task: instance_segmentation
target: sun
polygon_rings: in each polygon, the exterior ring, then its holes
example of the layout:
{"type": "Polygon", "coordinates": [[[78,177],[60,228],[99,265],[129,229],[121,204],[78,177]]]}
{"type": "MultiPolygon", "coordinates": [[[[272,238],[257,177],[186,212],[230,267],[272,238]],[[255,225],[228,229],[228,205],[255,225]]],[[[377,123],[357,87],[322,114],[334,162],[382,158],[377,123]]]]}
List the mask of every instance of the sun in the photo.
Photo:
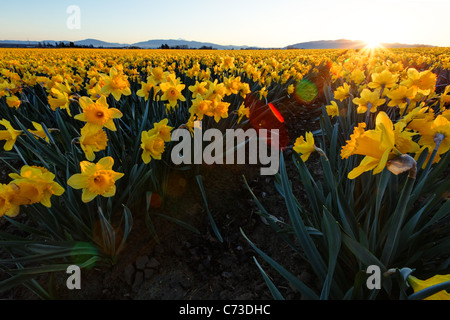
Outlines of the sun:
{"type": "Polygon", "coordinates": [[[366,42],[365,40],[366,44],[366,48],[368,49],[372,49],[381,48],[382,46],[380,42],[381,41],[379,41],[375,39],[368,39],[366,42]]]}

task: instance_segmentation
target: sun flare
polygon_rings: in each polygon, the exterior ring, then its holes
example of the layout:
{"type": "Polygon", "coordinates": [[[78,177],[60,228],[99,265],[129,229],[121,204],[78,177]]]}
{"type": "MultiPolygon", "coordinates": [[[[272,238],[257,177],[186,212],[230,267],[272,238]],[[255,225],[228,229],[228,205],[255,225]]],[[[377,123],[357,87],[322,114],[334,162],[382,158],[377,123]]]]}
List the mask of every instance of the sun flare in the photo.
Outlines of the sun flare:
{"type": "Polygon", "coordinates": [[[371,39],[373,40],[370,40],[366,41],[366,48],[371,49],[380,48],[382,46],[380,42],[377,40],[371,39]]]}

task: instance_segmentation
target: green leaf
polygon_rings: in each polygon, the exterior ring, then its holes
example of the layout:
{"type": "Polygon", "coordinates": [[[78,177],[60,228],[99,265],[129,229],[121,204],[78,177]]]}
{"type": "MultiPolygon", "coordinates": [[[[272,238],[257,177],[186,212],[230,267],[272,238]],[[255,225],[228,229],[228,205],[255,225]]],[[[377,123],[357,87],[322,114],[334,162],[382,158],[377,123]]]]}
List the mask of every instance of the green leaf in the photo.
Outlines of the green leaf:
{"type": "Polygon", "coordinates": [[[350,251],[354,254],[358,261],[367,266],[372,265],[378,265],[383,272],[387,270],[383,263],[377,258],[376,258],[374,254],[364,247],[358,242],[351,238],[347,235],[343,233],[342,240],[343,242],[350,251]]]}
{"type": "MultiPolygon", "coordinates": [[[[330,293],[332,288],[333,282],[333,276],[337,262],[338,257],[341,245],[341,231],[336,220],[327,209],[328,208],[324,207],[322,220],[323,222],[323,233],[327,241],[328,247],[328,266],[326,280],[322,290],[321,299],[328,299],[330,293]]],[[[338,291],[338,296],[342,296],[342,293],[337,286],[334,286],[335,290],[338,291]]]]}
{"type": "Polygon", "coordinates": [[[305,226],[299,214],[297,206],[293,198],[294,198],[291,187],[290,182],[287,177],[286,169],[285,168],[283,155],[281,153],[280,160],[280,169],[281,183],[290,219],[299,242],[301,245],[309,262],[321,280],[325,279],[327,273],[325,264],[315,244],[307,231],[305,226]]]}
{"type": "Polygon", "coordinates": [[[275,300],[285,300],[281,293],[279,291],[270,279],[266,273],[260,265],[255,257],[253,257],[254,260],[264,279],[272,295],[275,300]]]}
{"type": "Polygon", "coordinates": [[[408,177],[400,195],[396,208],[389,222],[385,227],[386,229],[382,231],[387,233],[386,239],[381,257],[381,261],[388,266],[392,261],[392,257],[395,257],[395,253],[397,249],[399,238],[400,240],[400,231],[403,225],[405,218],[406,209],[409,204],[409,198],[415,182],[415,178],[408,177]]]}
{"type": "Polygon", "coordinates": [[[212,227],[213,231],[220,242],[223,242],[223,239],[217,226],[209,209],[208,203],[202,180],[202,176],[201,175],[197,175],[196,178],[198,184],[203,198],[208,216],[212,227]]]}
{"type": "Polygon", "coordinates": [[[158,216],[162,217],[179,225],[186,229],[191,231],[197,234],[201,234],[201,233],[198,229],[191,225],[183,221],[173,217],[160,213],[155,213],[156,216],[158,216]]]}
{"type": "Polygon", "coordinates": [[[241,228],[241,233],[248,242],[253,249],[267,262],[288,281],[302,294],[308,299],[313,300],[319,300],[319,296],[311,289],[293,275],[274,260],[254,245],[248,238],[245,234],[241,228]]]}

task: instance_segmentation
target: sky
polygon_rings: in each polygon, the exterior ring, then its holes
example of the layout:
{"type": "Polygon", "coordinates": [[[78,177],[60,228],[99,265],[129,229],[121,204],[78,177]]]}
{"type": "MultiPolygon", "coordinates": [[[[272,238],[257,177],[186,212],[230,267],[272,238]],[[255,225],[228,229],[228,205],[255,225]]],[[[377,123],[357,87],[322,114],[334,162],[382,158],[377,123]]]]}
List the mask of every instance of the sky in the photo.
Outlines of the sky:
{"type": "Polygon", "coordinates": [[[450,47],[450,27],[448,23],[448,15],[450,11],[450,0],[270,0],[208,0],[165,0],[155,1],[133,0],[122,1],[52,0],[22,0],[8,1],[0,0],[0,40],[19,40],[40,41],[44,40],[67,41],[74,41],[92,38],[109,42],[129,44],[155,39],[182,39],[194,41],[210,42],[223,45],[244,45],[262,47],[282,47],[306,41],[343,39],[390,43],[423,44],[450,47]],[[71,6],[77,6],[79,10],[79,20],[74,15],[74,11],[66,11],[71,6]],[[78,20],[79,28],[73,28],[78,20]]]}

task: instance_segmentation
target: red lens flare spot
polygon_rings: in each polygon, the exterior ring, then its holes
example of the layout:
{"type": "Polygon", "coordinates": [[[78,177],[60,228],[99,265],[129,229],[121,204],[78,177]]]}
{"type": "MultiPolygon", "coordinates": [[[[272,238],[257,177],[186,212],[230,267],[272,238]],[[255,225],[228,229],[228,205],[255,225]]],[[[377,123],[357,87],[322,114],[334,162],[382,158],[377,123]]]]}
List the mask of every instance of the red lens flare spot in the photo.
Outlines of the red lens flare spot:
{"type": "Polygon", "coordinates": [[[154,208],[160,208],[162,204],[162,200],[161,196],[157,193],[153,193],[148,197],[150,197],[149,202],[150,200],[150,206],[154,208]]]}
{"type": "Polygon", "coordinates": [[[277,119],[282,123],[284,123],[284,119],[280,112],[278,111],[272,103],[269,103],[268,105],[271,110],[277,119]]]}
{"type": "Polygon", "coordinates": [[[245,99],[245,106],[250,109],[249,121],[251,125],[257,132],[259,137],[265,141],[267,145],[272,145],[272,137],[278,140],[279,149],[282,149],[288,146],[290,142],[288,131],[285,124],[284,119],[278,109],[272,104],[266,105],[258,99],[252,94],[248,94],[245,99]],[[267,134],[263,137],[260,130],[264,129],[267,129],[267,134]],[[278,130],[278,134],[275,136],[275,132],[270,130],[278,130]]]}

